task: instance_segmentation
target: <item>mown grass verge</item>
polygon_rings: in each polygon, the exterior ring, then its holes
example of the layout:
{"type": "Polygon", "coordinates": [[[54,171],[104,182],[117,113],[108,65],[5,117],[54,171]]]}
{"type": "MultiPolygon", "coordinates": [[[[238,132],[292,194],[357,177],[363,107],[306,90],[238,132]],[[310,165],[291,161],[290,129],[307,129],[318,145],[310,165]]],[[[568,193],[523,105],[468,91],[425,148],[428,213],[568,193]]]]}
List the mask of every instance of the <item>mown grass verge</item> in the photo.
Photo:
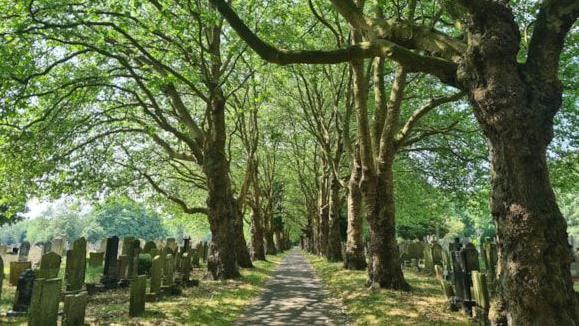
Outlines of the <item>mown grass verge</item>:
{"type": "Polygon", "coordinates": [[[412,291],[408,293],[389,290],[370,290],[365,285],[367,278],[366,271],[354,271],[344,270],[341,263],[330,263],[323,258],[305,253],[306,256],[316,271],[324,286],[334,298],[340,298],[350,321],[355,325],[469,325],[468,318],[459,312],[451,312],[445,308],[445,299],[435,278],[406,270],[405,277],[412,287],[412,291]]]}

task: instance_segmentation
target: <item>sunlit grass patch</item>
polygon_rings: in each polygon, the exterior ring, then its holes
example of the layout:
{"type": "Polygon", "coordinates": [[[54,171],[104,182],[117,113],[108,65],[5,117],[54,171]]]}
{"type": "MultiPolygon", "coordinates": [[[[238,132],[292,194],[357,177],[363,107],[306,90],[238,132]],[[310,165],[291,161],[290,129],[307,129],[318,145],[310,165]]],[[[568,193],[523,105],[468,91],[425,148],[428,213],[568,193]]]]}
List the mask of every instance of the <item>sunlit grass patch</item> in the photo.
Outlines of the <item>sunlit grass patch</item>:
{"type": "Polygon", "coordinates": [[[330,263],[318,256],[306,254],[324,285],[334,297],[341,298],[350,320],[356,325],[468,325],[469,321],[462,313],[448,311],[445,306],[445,298],[434,278],[409,271],[405,271],[405,277],[412,287],[412,291],[408,293],[389,290],[369,290],[365,285],[367,278],[366,271],[354,271],[344,270],[341,263],[330,263]]]}

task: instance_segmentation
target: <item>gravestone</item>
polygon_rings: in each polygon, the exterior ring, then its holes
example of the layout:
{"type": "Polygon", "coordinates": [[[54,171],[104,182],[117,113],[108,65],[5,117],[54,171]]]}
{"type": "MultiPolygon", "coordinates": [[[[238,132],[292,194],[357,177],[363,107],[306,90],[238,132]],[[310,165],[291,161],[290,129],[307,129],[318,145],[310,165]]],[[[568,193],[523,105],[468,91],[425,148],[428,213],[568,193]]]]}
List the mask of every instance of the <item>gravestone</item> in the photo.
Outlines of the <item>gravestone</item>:
{"type": "Polygon", "coordinates": [[[62,257],[64,255],[65,251],[65,240],[62,238],[56,238],[52,240],[51,251],[55,252],[56,253],[62,257]]]}
{"type": "Polygon", "coordinates": [[[138,262],[138,256],[140,252],[140,243],[138,239],[132,238],[123,243],[125,249],[124,253],[127,257],[127,270],[126,279],[131,280],[137,276],[138,262]]]}
{"type": "Polygon", "coordinates": [[[128,285],[127,275],[128,261],[128,256],[124,255],[120,255],[118,258],[117,263],[117,276],[118,274],[120,280],[119,285],[125,286],[128,285]]]}
{"type": "Polygon", "coordinates": [[[66,275],[66,291],[73,292],[82,290],[85,281],[86,263],[86,247],[87,243],[85,238],[81,237],[73,242],[72,249],[67,251],[67,257],[65,273],[66,275]]]}
{"type": "Polygon", "coordinates": [[[22,242],[19,248],[18,257],[18,261],[23,262],[27,261],[30,249],[30,243],[27,241],[23,241],[25,242],[22,242]]]}
{"type": "Polygon", "coordinates": [[[181,250],[182,253],[189,252],[191,251],[191,238],[189,237],[184,237],[183,240],[183,246],[181,250]]]}
{"type": "Polygon", "coordinates": [[[4,264],[2,256],[0,254],[0,300],[2,297],[2,292],[4,277],[5,277],[4,272],[4,264]]]}
{"type": "Polygon", "coordinates": [[[151,270],[150,293],[153,293],[158,294],[160,291],[162,281],[163,271],[163,259],[159,256],[158,255],[153,258],[152,263],[151,270]]]}
{"type": "Polygon", "coordinates": [[[102,266],[104,257],[104,253],[102,252],[90,252],[89,255],[89,266],[93,268],[97,268],[102,266]]]}
{"type": "Polygon", "coordinates": [[[133,279],[130,284],[130,291],[129,314],[130,317],[135,317],[139,316],[143,314],[145,310],[146,288],[147,277],[144,275],[140,275],[133,279]]]}
{"type": "Polygon", "coordinates": [[[104,265],[103,276],[101,279],[101,283],[103,284],[105,288],[111,288],[115,287],[118,282],[118,272],[117,262],[118,248],[119,238],[115,236],[107,239],[104,265]]]}
{"type": "Polygon", "coordinates": [[[17,283],[17,287],[14,299],[13,308],[8,314],[8,316],[17,316],[22,315],[27,313],[31,302],[32,295],[35,277],[35,272],[31,269],[27,269],[21,274],[17,283]]]}
{"type": "Polygon", "coordinates": [[[47,241],[43,243],[42,248],[42,253],[43,255],[48,253],[51,252],[52,244],[52,242],[51,241],[47,241]]]}
{"type": "Polygon", "coordinates": [[[167,238],[166,241],[166,247],[170,248],[172,252],[172,254],[174,254],[176,253],[178,248],[177,247],[177,243],[175,238],[167,238]]]}
{"type": "Polygon", "coordinates": [[[496,281],[496,267],[498,260],[497,246],[490,238],[486,238],[488,239],[482,244],[481,249],[481,254],[489,284],[493,287],[496,281]]]}
{"type": "Polygon", "coordinates": [[[10,270],[9,283],[14,286],[16,286],[19,282],[20,275],[25,271],[32,268],[32,266],[31,262],[24,262],[16,261],[14,262],[10,262],[10,270]]]}
{"type": "Polygon", "coordinates": [[[98,252],[102,252],[104,253],[106,252],[107,244],[108,239],[101,239],[98,252]]]}
{"type": "Polygon", "coordinates": [[[62,326],[76,326],[85,325],[85,316],[86,308],[88,301],[88,293],[84,291],[77,294],[66,295],[64,299],[64,308],[62,322],[62,326]]]}
{"type": "Polygon", "coordinates": [[[50,279],[35,279],[32,295],[32,298],[29,311],[29,326],[57,326],[58,312],[62,282],[61,278],[54,278],[50,279]]]}
{"type": "Polygon", "coordinates": [[[40,267],[37,273],[37,278],[48,279],[57,278],[60,270],[61,260],[60,256],[54,252],[50,252],[43,255],[40,262],[40,267]]]}
{"type": "Polygon", "coordinates": [[[476,304],[474,311],[474,317],[483,324],[487,324],[488,320],[488,315],[490,304],[489,299],[489,295],[485,275],[477,271],[471,271],[472,283],[472,297],[476,304]]]}
{"type": "Polygon", "coordinates": [[[175,263],[175,260],[173,255],[171,254],[167,254],[163,266],[164,267],[163,274],[163,285],[169,287],[174,286],[175,263]]]}
{"type": "Polygon", "coordinates": [[[148,254],[150,254],[152,249],[157,249],[157,247],[154,241],[150,241],[146,242],[143,248],[143,253],[148,254]]]}
{"type": "Polygon", "coordinates": [[[191,263],[191,257],[190,257],[188,252],[184,252],[181,257],[180,272],[182,280],[187,285],[190,280],[190,276],[192,268],[191,263]]]}

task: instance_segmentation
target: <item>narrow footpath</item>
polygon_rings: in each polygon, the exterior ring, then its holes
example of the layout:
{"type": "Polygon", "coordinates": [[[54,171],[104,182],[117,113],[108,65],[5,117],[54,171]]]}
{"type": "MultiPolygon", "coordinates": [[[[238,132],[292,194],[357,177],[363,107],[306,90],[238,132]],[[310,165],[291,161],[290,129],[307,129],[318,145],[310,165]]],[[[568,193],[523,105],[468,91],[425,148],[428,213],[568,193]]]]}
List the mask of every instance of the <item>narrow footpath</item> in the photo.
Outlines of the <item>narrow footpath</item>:
{"type": "Polygon", "coordinates": [[[322,289],[320,282],[316,277],[312,266],[297,248],[293,248],[282,262],[272,278],[267,282],[265,291],[258,300],[252,303],[235,325],[341,325],[345,324],[336,306],[327,301],[327,292],[322,289]]]}

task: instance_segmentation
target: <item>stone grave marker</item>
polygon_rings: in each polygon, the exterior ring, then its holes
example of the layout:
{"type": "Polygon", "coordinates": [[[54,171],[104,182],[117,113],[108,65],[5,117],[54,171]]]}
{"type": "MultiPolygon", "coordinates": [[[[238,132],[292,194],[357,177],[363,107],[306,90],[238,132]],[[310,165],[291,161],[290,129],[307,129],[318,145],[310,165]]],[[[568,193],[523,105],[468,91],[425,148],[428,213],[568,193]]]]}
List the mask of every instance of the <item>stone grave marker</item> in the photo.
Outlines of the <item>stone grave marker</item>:
{"type": "Polygon", "coordinates": [[[60,270],[61,261],[61,257],[57,253],[53,252],[50,252],[43,255],[40,262],[40,267],[37,273],[37,278],[48,279],[57,278],[60,270]]]}
{"type": "Polygon", "coordinates": [[[182,280],[187,285],[190,280],[190,276],[192,268],[191,259],[191,257],[188,252],[184,252],[181,257],[180,272],[182,280]]]}
{"type": "Polygon", "coordinates": [[[64,299],[64,308],[62,320],[62,326],[80,326],[85,325],[85,316],[86,308],[88,301],[88,293],[85,291],[79,293],[66,295],[64,299]]]}
{"type": "Polygon", "coordinates": [[[56,238],[52,240],[51,250],[53,251],[62,257],[64,255],[65,251],[65,240],[62,238],[56,238]]]}
{"type": "Polygon", "coordinates": [[[175,263],[175,260],[173,255],[171,254],[167,254],[165,260],[164,264],[163,279],[163,285],[169,287],[174,286],[175,263]]]}
{"type": "Polygon", "coordinates": [[[17,261],[13,261],[15,262],[10,262],[10,272],[9,281],[11,285],[16,286],[19,282],[20,275],[25,271],[32,268],[32,266],[31,262],[27,261],[23,262],[17,261]]]}
{"type": "Polygon", "coordinates": [[[117,261],[118,249],[119,237],[114,236],[107,239],[104,265],[103,276],[101,279],[101,282],[105,288],[111,288],[115,287],[118,282],[118,273],[117,261]]]}
{"type": "Polygon", "coordinates": [[[147,241],[144,246],[143,249],[143,253],[147,254],[151,253],[152,248],[153,249],[157,249],[157,247],[154,241],[147,241]]]}
{"type": "Polygon", "coordinates": [[[119,277],[120,282],[119,284],[123,286],[129,285],[128,284],[127,274],[128,262],[128,256],[124,255],[120,255],[118,258],[117,263],[117,274],[119,277]]]}
{"type": "Polygon", "coordinates": [[[108,239],[101,239],[98,252],[102,252],[105,253],[106,251],[108,239]]]}
{"type": "Polygon", "coordinates": [[[151,273],[150,288],[150,293],[158,294],[160,291],[161,286],[162,282],[163,272],[163,259],[158,255],[152,259],[151,273]]]}
{"type": "Polygon", "coordinates": [[[484,274],[483,274],[478,271],[471,271],[472,283],[472,294],[473,300],[477,303],[474,309],[474,317],[478,320],[487,325],[488,319],[488,314],[490,306],[489,298],[489,294],[486,282],[486,278],[484,274]]]}
{"type": "Polygon", "coordinates": [[[26,269],[20,276],[17,283],[17,287],[16,291],[12,310],[8,312],[8,316],[18,316],[27,314],[31,301],[34,283],[35,277],[35,272],[31,269],[26,269]]]}
{"type": "Polygon", "coordinates": [[[90,252],[89,255],[89,266],[93,268],[97,268],[102,266],[104,258],[104,253],[102,252],[90,252]]]}
{"type": "Polygon", "coordinates": [[[4,277],[5,277],[4,272],[4,262],[2,257],[0,254],[0,300],[2,297],[2,293],[4,277]]]}
{"type": "Polygon", "coordinates": [[[140,275],[133,279],[130,284],[130,291],[129,314],[130,317],[135,317],[139,316],[143,314],[145,310],[146,288],[147,277],[144,275],[140,275]]]}
{"type": "Polygon", "coordinates": [[[58,312],[62,282],[61,278],[53,278],[51,279],[37,279],[34,281],[34,285],[32,293],[32,298],[29,311],[28,326],[57,326],[58,312]]]}
{"type": "Polygon", "coordinates": [[[174,238],[167,238],[166,241],[166,247],[170,248],[172,250],[172,254],[175,254],[177,251],[177,246],[176,239],[174,238]]]}
{"type": "Polygon", "coordinates": [[[86,249],[87,243],[85,238],[81,237],[73,242],[72,249],[67,251],[67,256],[65,273],[66,275],[66,291],[71,292],[77,292],[82,290],[85,281],[86,263],[86,249]]]}
{"type": "Polygon", "coordinates": [[[30,249],[30,243],[27,241],[23,241],[25,242],[22,242],[19,248],[18,257],[18,259],[20,262],[24,262],[28,260],[28,257],[30,249]]]}

